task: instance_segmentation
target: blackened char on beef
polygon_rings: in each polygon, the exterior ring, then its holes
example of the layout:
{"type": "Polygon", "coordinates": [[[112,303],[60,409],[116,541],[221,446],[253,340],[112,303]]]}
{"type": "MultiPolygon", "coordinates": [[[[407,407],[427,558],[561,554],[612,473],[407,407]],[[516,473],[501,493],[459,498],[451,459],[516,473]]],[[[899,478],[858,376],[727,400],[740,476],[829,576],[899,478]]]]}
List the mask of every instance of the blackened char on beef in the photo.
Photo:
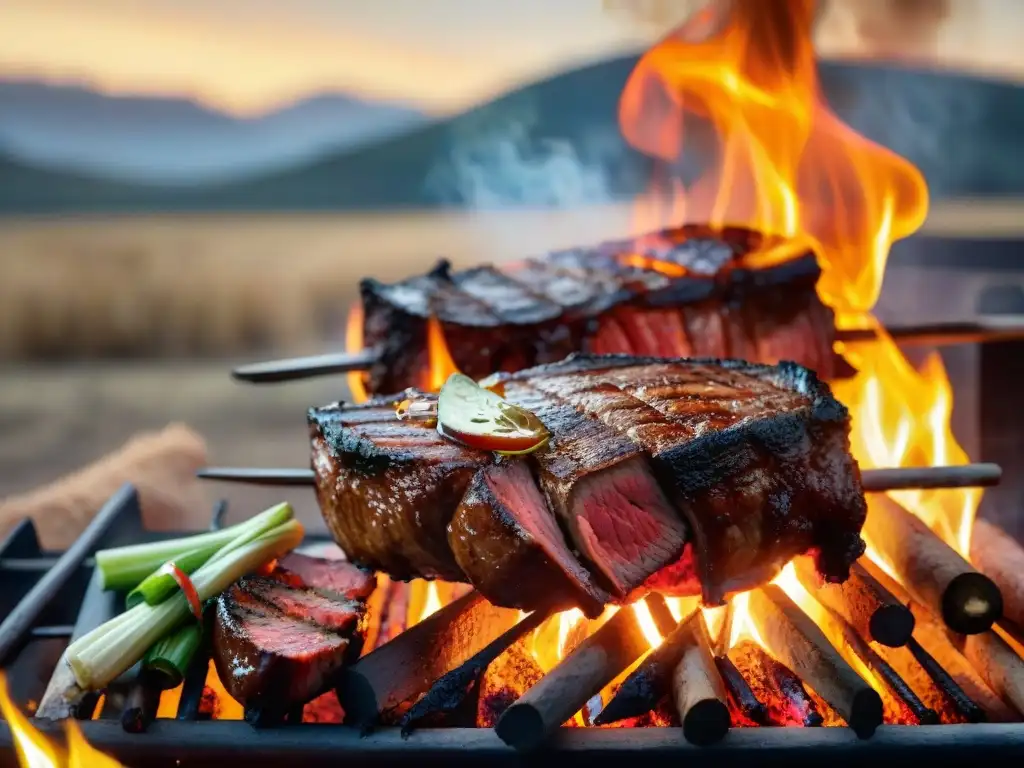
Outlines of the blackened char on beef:
{"type": "Polygon", "coordinates": [[[866,511],[859,469],[849,453],[849,414],[812,372],[789,362],[772,367],[735,361],[638,359],[625,356],[595,357],[577,356],[563,362],[503,377],[509,381],[521,380],[624,434],[650,456],[662,485],[689,522],[705,603],[718,604],[729,594],[767,581],[796,554],[813,551],[819,571],[829,581],[845,580],[850,564],[865,550],[860,534],[866,511]]]}
{"type": "Polygon", "coordinates": [[[439,322],[452,357],[459,369],[477,379],[498,370],[511,371],[560,360],[572,352],[615,353],[669,357],[702,356],[743,359],[773,364],[787,358],[817,371],[822,378],[832,378],[837,363],[832,348],[834,319],[831,310],[819,301],[815,288],[820,272],[813,253],[796,251],[795,259],[768,267],[754,268],[752,256],[783,244],[741,228],[714,232],[705,227],[690,225],[631,240],[616,241],[527,260],[501,270],[487,266],[456,272],[443,260],[431,272],[389,285],[369,278],[361,284],[365,345],[380,352],[366,379],[370,392],[390,393],[412,386],[426,386],[429,367],[426,330],[431,316],[439,322]]]}
{"type": "Polygon", "coordinates": [[[366,577],[362,578],[357,590],[360,597],[350,597],[333,589],[344,584],[352,585],[356,569],[343,561],[327,561],[293,554],[288,557],[293,570],[278,569],[269,575],[244,577],[218,597],[213,632],[213,656],[219,677],[232,697],[244,705],[280,716],[292,705],[308,701],[326,689],[339,669],[359,657],[366,628],[366,577]],[[296,579],[298,571],[312,574],[315,580],[332,585],[330,591],[296,579]],[[334,577],[325,579],[326,563],[332,563],[338,572],[334,577]]]}
{"type": "Polygon", "coordinates": [[[403,579],[417,576],[469,581],[494,603],[526,609],[571,599],[592,612],[597,601],[626,598],[636,586],[693,595],[698,588],[707,603],[717,604],[731,593],[764,583],[795,555],[811,551],[825,579],[843,580],[864,546],[859,534],[866,513],[859,471],[848,451],[848,414],[813,373],[792,363],[769,366],[730,361],[575,355],[562,362],[499,376],[507,398],[533,410],[553,433],[549,446],[515,463],[439,438],[433,426],[399,421],[383,399],[366,406],[330,406],[310,411],[314,467],[323,514],[340,547],[356,562],[403,579]],[[540,478],[543,496],[534,485],[534,474],[540,478]]]}
{"type": "Polygon", "coordinates": [[[397,420],[395,413],[396,403],[405,397],[423,396],[410,390],[397,398],[374,399],[360,406],[331,406],[314,410],[310,422],[317,495],[327,526],[352,563],[402,579],[421,577],[458,581],[463,578],[447,543],[447,526],[475,471],[492,460],[489,453],[467,449],[438,435],[437,431],[415,422],[397,420]]]}

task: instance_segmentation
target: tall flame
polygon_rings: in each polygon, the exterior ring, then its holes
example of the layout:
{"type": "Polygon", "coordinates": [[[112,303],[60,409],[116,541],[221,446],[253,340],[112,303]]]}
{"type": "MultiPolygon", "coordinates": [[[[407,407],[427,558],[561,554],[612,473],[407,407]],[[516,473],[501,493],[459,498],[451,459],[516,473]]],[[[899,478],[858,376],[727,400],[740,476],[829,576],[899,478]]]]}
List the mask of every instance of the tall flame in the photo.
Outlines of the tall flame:
{"type": "Polygon", "coordinates": [[[28,717],[23,714],[10,698],[4,676],[0,672],[0,713],[10,729],[19,764],[23,768],[122,768],[120,763],[89,745],[77,724],[71,720],[67,721],[67,751],[62,749],[33,727],[28,717]]]}
{"type": "MultiPolygon", "coordinates": [[[[799,248],[812,248],[823,270],[817,292],[835,310],[839,328],[879,328],[878,340],[839,349],[858,372],[853,379],[833,384],[836,395],[850,408],[853,421],[852,449],[862,467],[964,463],[968,459],[948,428],[952,397],[942,364],[935,356],[919,371],[911,366],[871,313],[879,295],[891,243],[918,230],[928,213],[928,192],[922,175],[911,163],[854,132],[832,113],[821,98],[811,37],[815,0],[728,0],[711,4],[644,55],[630,77],[620,103],[620,126],[628,142],[661,162],[662,172],[638,206],[635,225],[643,230],[691,222],[743,226],[792,241],[790,248],[754,254],[751,261],[762,264],[788,259],[799,248]],[[715,158],[691,184],[679,180],[691,174],[693,157],[715,158]],[[692,140],[684,153],[684,138],[692,140]]],[[[968,489],[897,493],[893,496],[931,525],[947,542],[966,554],[980,491],[968,489]]]]}
{"type": "MultiPolygon", "coordinates": [[[[350,309],[346,327],[346,351],[354,354],[363,350],[364,342],[364,310],[360,303],[354,303],[350,309]]],[[[366,381],[366,373],[362,371],[352,371],[347,374],[347,381],[353,402],[360,403],[366,401],[368,396],[366,381]]]]}

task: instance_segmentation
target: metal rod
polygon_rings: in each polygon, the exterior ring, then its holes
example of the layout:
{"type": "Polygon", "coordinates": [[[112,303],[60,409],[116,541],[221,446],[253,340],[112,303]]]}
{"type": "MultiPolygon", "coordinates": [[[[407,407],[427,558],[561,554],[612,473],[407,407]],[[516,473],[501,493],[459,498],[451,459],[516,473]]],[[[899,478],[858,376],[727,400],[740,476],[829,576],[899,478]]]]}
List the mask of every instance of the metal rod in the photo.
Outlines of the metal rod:
{"type": "MultiPolygon", "coordinates": [[[[882,758],[920,764],[939,759],[941,764],[970,764],[982,759],[995,764],[1018,760],[1024,745],[1024,730],[1019,723],[934,726],[881,726],[871,741],[859,741],[849,728],[734,728],[726,745],[713,749],[692,745],[683,738],[681,728],[563,729],[548,743],[545,755],[567,759],[566,765],[594,765],[598,755],[603,762],[642,761],[644,768],[740,768],[778,766],[863,766],[882,758]]],[[[384,728],[363,736],[358,729],[311,724],[263,731],[257,738],[243,721],[184,722],[157,719],[144,737],[128,737],[117,722],[92,721],[81,724],[88,744],[125,764],[172,768],[179,762],[192,768],[217,768],[242,762],[249,768],[277,765],[334,766],[345,762],[379,768],[406,768],[412,764],[420,766],[520,768],[525,764],[520,754],[504,745],[491,728],[423,729],[404,739],[398,728],[384,728]]],[[[0,721],[0,768],[17,767],[9,724],[0,721]]],[[[35,723],[48,738],[60,740],[65,726],[59,723],[35,723]]]]}
{"type": "MultiPolygon", "coordinates": [[[[1002,471],[1000,465],[985,463],[949,466],[870,469],[862,471],[863,488],[867,492],[883,492],[892,490],[973,487],[986,487],[997,485],[1001,479],[1002,471]]],[[[199,470],[196,476],[202,479],[270,486],[313,486],[315,479],[313,469],[294,468],[208,467],[199,470]]]]}
{"type": "Polygon", "coordinates": [[[74,631],[74,625],[53,625],[51,626],[40,626],[32,628],[30,635],[33,639],[49,639],[53,638],[66,639],[71,637],[74,631]]]}
{"type": "Polygon", "coordinates": [[[348,372],[366,370],[376,362],[379,354],[374,350],[364,350],[356,353],[335,353],[304,357],[261,362],[241,366],[232,370],[232,377],[237,380],[252,383],[277,383],[348,372]]]}
{"type": "MultiPolygon", "coordinates": [[[[232,371],[232,378],[250,383],[280,383],[335,374],[366,370],[376,363],[379,355],[378,351],[370,349],[356,352],[331,353],[313,356],[266,361],[240,366],[232,371]]],[[[927,324],[891,327],[886,329],[889,336],[901,346],[945,346],[999,342],[1024,339],[1024,326],[1001,326],[989,324],[958,322],[942,322],[927,324]]],[[[876,335],[872,329],[836,330],[835,340],[850,343],[872,341],[876,335]]]]}
{"type": "Polygon", "coordinates": [[[93,550],[101,538],[126,508],[136,500],[136,490],[127,483],[114,494],[75,541],[58,560],[56,564],[38,581],[0,625],[0,668],[8,663],[12,654],[18,647],[44,610],[65,587],[69,579],[93,550]]]}

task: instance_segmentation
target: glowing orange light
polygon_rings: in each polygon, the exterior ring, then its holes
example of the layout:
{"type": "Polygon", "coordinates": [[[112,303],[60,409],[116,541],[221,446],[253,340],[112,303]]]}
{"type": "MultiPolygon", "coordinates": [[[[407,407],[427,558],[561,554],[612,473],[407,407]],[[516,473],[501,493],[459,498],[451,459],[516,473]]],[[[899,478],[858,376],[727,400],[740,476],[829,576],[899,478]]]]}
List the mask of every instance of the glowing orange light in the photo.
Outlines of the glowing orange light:
{"type": "Polygon", "coordinates": [[[459,370],[452,358],[449,351],[441,324],[435,317],[431,316],[428,321],[427,330],[427,342],[429,365],[429,377],[427,388],[431,391],[435,392],[439,391],[449,376],[459,370]]]}
{"type": "Polygon", "coordinates": [[[436,582],[427,582],[425,599],[419,620],[421,621],[439,610],[443,607],[436,582]]]}
{"type": "MultiPolygon", "coordinates": [[[[749,257],[753,266],[779,263],[810,247],[817,254],[822,270],[817,292],[834,310],[839,328],[881,328],[871,313],[878,297],[891,244],[919,229],[928,212],[928,191],[922,175],[911,163],[854,132],[832,113],[821,98],[811,34],[816,0],[734,0],[712,4],[642,56],[622,95],[619,114],[622,133],[633,146],[671,167],[681,158],[715,158],[693,183],[683,184],[679,174],[665,169],[638,203],[634,222],[638,232],[689,223],[746,227],[767,234],[765,248],[749,257]],[[707,125],[714,129],[717,153],[705,137],[707,125]],[[684,140],[698,145],[695,152],[684,153],[684,140]]],[[[969,461],[948,427],[953,398],[941,362],[934,356],[920,371],[911,366],[891,339],[882,331],[877,340],[838,348],[858,372],[853,379],[832,384],[837,397],[850,408],[853,422],[852,450],[862,467],[956,464],[969,461]]],[[[980,492],[976,489],[894,492],[893,497],[928,523],[945,540],[966,555],[980,492]]]]}
{"type": "Polygon", "coordinates": [[[0,672],[0,712],[9,727],[19,764],[23,768],[105,768],[122,768],[120,763],[89,745],[77,724],[72,720],[67,721],[67,752],[53,743],[46,736],[36,729],[10,698],[4,676],[0,672]]]}
{"type": "MultiPolygon", "coordinates": [[[[358,303],[354,303],[349,312],[346,328],[346,352],[355,353],[362,351],[364,346],[364,312],[362,306],[358,303]]],[[[361,371],[354,371],[347,374],[347,381],[353,402],[360,403],[365,401],[368,396],[366,385],[366,374],[361,371]]]]}
{"type": "Polygon", "coordinates": [[[642,632],[647,642],[651,648],[655,648],[661,645],[663,638],[654,620],[646,601],[640,600],[632,604],[632,608],[642,632]]]}

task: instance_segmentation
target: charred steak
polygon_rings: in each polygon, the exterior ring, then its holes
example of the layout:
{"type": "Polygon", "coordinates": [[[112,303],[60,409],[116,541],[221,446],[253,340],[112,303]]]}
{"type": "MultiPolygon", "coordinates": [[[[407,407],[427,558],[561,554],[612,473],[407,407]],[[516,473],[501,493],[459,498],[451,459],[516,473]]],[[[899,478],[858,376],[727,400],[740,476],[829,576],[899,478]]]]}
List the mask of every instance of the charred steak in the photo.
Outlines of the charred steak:
{"type": "Polygon", "coordinates": [[[282,715],[291,705],[307,702],[323,691],[340,668],[360,656],[366,621],[365,600],[376,585],[374,576],[343,560],[329,560],[292,553],[281,559],[270,575],[244,577],[219,596],[216,608],[213,635],[213,657],[221,680],[232,697],[250,709],[259,709],[275,715],[282,715]]]}
{"type": "Polygon", "coordinates": [[[417,576],[469,581],[495,604],[525,609],[577,605],[593,616],[605,602],[626,600],[639,589],[654,588],[683,595],[700,592],[709,605],[771,579],[794,555],[811,552],[824,579],[841,582],[864,547],[860,532],[866,511],[859,469],[849,453],[849,414],[813,373],[791,362],[770,366],[743,362],[574,355],[562,362],[499,376],[507,399],[533,411],[553,434],[548,446],[526,457],[511,459],[462,447],[421,422],[397,420],[393,406],[410,392],[357,406],[332,405],[309,412],[318,499],[329,529],[352,562],[405,579],[417,576]]]}
{"type": "Polygon", "coordinates": [[[459,369],[477,379],[498,370],[514,371],[559,360],[572,352],[621,353],[645,356],[735,358],[771,364],[792,359],[831,380],[837,363],[832,351],[834,317],[815,292],[820,270],[811,252],[779,265],[752,269],[751,255],[781,244],[747,230],[729,229],[719,232],[691,225],[635,239],[551,254],[545,258],[528,260],[501,270],[487,265],[455,273],[445,261],[429,272],[391,285],[367,278],[360,286],[364,317],[364,347],[378,349],[379,359],[365,377],[369,392],[390,393],[409,387],[425,387],[428,369],[427,326],[430,316],[439,320],[452,356],[459,369]]]}

